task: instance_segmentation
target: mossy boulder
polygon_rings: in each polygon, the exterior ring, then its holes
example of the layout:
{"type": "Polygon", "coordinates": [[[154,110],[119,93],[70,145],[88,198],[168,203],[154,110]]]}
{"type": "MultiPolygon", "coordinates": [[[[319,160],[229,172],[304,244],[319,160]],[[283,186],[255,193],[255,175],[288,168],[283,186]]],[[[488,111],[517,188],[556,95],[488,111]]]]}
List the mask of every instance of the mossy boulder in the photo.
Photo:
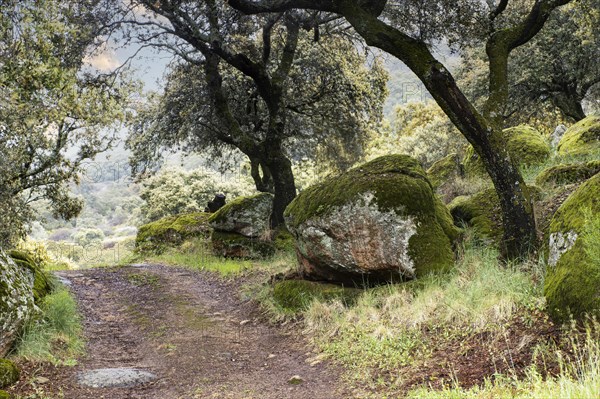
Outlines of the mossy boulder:
{"type": "Polygon", "coordinates": [[[427,175],[434,189],[436,189],[449,182],[463,175],[463,167],[460,161],[458,154],[453,153],[435,162],[427,171],[427,175]]]}
{"type": "MultiPolygon", "coordinates": [[[[510,128],[503,130],[503,138],[506,144],[508,152],[513,160],[520,166],[532,166],[541,164],[547,160],[551,153],[551,148],[540,132],[530,126],[524,125],[510,128]]],[[[471,176],[482,175],[486,173],[483,163],[471,145],[469,146],[463,161],[465,172],[471,176]]]]}
{"type": "Polygon", "coordinates": [[[463,224],[473,227],[477,234],[482,238],[490,240],[497,243],[502,239],[503,233],[500,204],[495,189],[491,187],[471,196],[460,196],[454,199],[448,206],[455,223],[459,225],[463,224]]]}
{"type": "MultiPolygon", "coordinates": [[[[494,187],[489,187],[471,196],[458,196],[447,206],[453,218],[455,224],[473,227],[477,235],[481,238],[495,244],[500,244],[504,234],[501,206],[494,187]]],[[[540,188],[532,185],[527,187],[528,195],[534,200],[541,198],[542,192],[540,188]]]]}
{"type": "Polygon", "coordinates": [[[11,348],[27,322],[35,313],[37,309],[34,300],[33,288],[34,284],[34,273],[29,269],[20,266],[0,248],[0,357],[5,356],[11,348]]]}
{"type": "Polygon", "coordinates": [[[45,296],[49,294],[52,291],[53,287],[52,283],[47,274],[42,269],[42,264],[38,261],[30,254],[24,251],[12,250],[8,254],[14,261],[17,265],[30,271],[33,273],[34,277],[33,291],[35,303],[39,305],[45,296]]]}
{"type": "Polygon", "coordinates": [[[536,184],[543,186],[549,186],[551,185],[558,186],[576,183],[584,181],[590,178],[600,172],[600,160],[597,160],[588,162],[573,164],[562,164],[553,166],[542,171],[536,178],[536,184]]]}
{"type": "Polygon", "coordinates": [[[7,359],[0,359],[0,388],[5,388],[12,385],[18,381],[20,376],[20,372],[17,366],[11,361],[7,359]]]}
{"type": "Polygon", "coordinates": [[[308,308],[310,304],[313,300],[329,301],[334,300],[339,300],[347,304],[353,303],[363,290],[355,288],[347,288],[334,284],[322,283],[304,280],[285,280],[275,283],[273,290],[273,299],[281,308],[292,313],[296,313],[308,308]]]}
{"type": "Polygon", "coordinates": [[[589,116],[570,127],[564,134],[559,143],[557,149],[558,154],[565,156],[565,155],[576,156],[584,155],[600,151],[600,116],[589,116]]]}
{"type": "Polygon", "coordinates": [[[208,220],[211,214],[202,212],[197,212],[165,217],[156,221],[141,226],[138,230],[135,245],[137,251],[142,252],[151,252],[160,253],[169,247],[176,247],[182,244],[186,240],[195,237],[208,237],[210,233],[210,228],[208,224],[208,220]]]}
{"type": "Polygon", "coordinates": [[[300,193],[285,210],[286,225],[296,240],[296,250],[301,266],[301,272],[307,279],[332,281],[353,284],[366,284],[415,278],[432,272],[438,272],[450,269],[454,262],[452,243],[458,232],[451,223],[444,204],[435,196],[427,175],[416,160],[406,155],[391,155],[381,157],[307,189],[300,193]]]}
{"type": "Polygon", "coordinates": [[[11,397],[9,393],[5,391],[1,390],[0,391],[0,399],[11,399],[11,397]]]}
{"type": "Polygon", "coordinates": [[[557,321],[567,321],[571,314],[576,318],[582,318],[585,314],[600,317],[600,177],[599,173],[582,185],[570,195],[555,213],[550,223],[550,232],[548,246],[548,266],[545,280],[544,293],[550,315],[557,321]]]}
{"type": "Polygon", "coordinates": [[[273,195],[269,193],[260,193],[256,195],[245,197],[240,197],[228,203],[209,218],[209,224],[214,230],[211,236],[213,251],[216,255],[230,257],[255,259],[269,256],[273,254],[276,248],[271,236],[269,221],[273,204],[273,195]]]}

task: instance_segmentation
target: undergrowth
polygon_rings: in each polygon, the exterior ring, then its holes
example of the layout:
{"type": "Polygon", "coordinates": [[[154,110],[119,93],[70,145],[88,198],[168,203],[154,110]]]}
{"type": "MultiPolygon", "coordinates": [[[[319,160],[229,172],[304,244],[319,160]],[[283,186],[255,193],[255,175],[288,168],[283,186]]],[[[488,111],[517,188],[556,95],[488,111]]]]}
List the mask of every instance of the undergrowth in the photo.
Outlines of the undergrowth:
{"type": "Polygon", "coordinates": [[[52,293],[45,297],[41,306],[41,316],[27,324],[18,346],[15,355],[31,361],[46,361],[56,364],[74,365],[77,358],[83,353],[84,349],[80,314],[78,312],[76,302],[68,290],[63,287],[59,287],[52,293]]]}

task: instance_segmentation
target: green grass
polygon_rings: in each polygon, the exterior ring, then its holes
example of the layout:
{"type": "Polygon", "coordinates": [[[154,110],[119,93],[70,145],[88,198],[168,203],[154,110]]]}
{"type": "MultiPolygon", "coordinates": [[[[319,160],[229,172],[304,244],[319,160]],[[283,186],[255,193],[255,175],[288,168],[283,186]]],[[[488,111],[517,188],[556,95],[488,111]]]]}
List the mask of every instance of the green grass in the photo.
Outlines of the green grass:
{"type": "Polygon", "coordinates": [[[567,343],[571,353],[566,354],[563,350],[555,349],[554,355],[558,360],[560,371],[556,376],[544,377],[534,366],[530,367],[524,379],[513,376],[498,376],[493,380],[487,380],[482,386],[478,386],[468,389],[461,388],[458,384],[439,390],[422,388],[411,391],[406,397],[413,399],[534,399],[542,398],[547,399],[587,399],[600,397],[600,329],[598,323],[593,321],[587,325],[585,334],[574,334],[569,338],[567,343]]]}
{"type": "Polygon", "coordinates": [[[374,387],[393,387],[402,382],[402,376],[397,374],[399,368],[427,358],[435,346],[454,340],[460,340],[481,332],[500,334],[505,324],[521,311],[542,310],[544,302],[541,291],[539,266],[534,264],[522,265],[504,265],[498,262],[498,254],[495,250],[479,246],[464,247],[463,256],[452,273],[429,277],[409,283],[379,287],[365,291],[353,306],[347,307],[338,301],[326,302],[315,300],[304,314],[306,329],[319,349],[328,357],[342,362],[350,371],[350,379],[359,384],[370,384],[374,387]],[[433,335],[426,331],[436,331],[433,335]]]}
{"type": "Polygon", "coordinates": [[[168,249],[160,255],[151,255],[143,256],[144,259],[149,262],[161,263],[173,266],[179,266],[195,270],[216,272],[225,277],[242,273],[244,271],[252,268],[252,262],[243,260],[230,259],[218,257],[212,254],[208,243],[203,239],[194,239],[184,243],[181,247],[168,249]]]}
{"type": "Polygon", "coordinates": [[[544,170],[548,168],[562,164],[583,163],[600,159],[600,151],[595,151],[590,153],[578,155],[559,155],[553,152],[552,156],[542,163],[534,166],[522,167],[520,169],[524,179],[527,184],[534,184],[537,176],[544,170]]]}
{"type": "Polygon", "coordinates": [[[15,355],[32,361],[46,361],[56,364],[62,364],[71,365],[76,363],[76,358],[84,352],[84,344],[82,334],[81,319],[74,299],[65,288],[61,287],[52,293],[46,296],[41,306],[41,317],[29,323],[26,327],[15,355]]]}

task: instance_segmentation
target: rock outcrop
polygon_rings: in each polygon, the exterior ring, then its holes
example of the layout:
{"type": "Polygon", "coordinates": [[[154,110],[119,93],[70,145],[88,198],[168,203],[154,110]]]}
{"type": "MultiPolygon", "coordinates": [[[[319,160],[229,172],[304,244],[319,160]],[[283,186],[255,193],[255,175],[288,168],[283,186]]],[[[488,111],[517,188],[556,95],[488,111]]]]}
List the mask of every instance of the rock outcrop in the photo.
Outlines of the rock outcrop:
{"type": "Polygon", "coordinates": [[[559,143],[557,149],[558,154],[564,156],[568,155],[575,156],[590,154],[600,150],[600,116],[589,116],[570,127],[564,134],[559,143]]]}
{"type": "Polygon", "coordinates": [[[560,207],[551,219],[548,247],[548,266],[545,281],[544,293],[546,298],[549,313],[556,321],[567,321],[572,314],[576,318],[580,318],[587,314],[598,317],[600,313],[600,248],[597,244],[600,240],[600,174],[597,174],[574,191],[560,207]]]}
{"type": "Polygon", "coordinates": [[[454,261],[452,243],[458,234],[447,208],[434,194],[426,174],[415,159],[404,155],[391,155],[379,158],[307,189],[300,193],[285,211],[286,225],[296,240],[296,250],[301,266],[301,274],[308,279],[332,281],[359,285],[415,278],[426,274],[450,269],[454,261]]]}
{"type": "Polygon", "coordinates": [[[211,236],[213,251],[216,255],[228,257],[249,258],[259,258],[271,255],[275,252],[275,246],[271,239],[269,222],[273,201],[273,195],[269,193],[262,193],[247,197],[240,197],[230,202],[220,209],[209,218],[209,224],[214,230],[211,236]]]}

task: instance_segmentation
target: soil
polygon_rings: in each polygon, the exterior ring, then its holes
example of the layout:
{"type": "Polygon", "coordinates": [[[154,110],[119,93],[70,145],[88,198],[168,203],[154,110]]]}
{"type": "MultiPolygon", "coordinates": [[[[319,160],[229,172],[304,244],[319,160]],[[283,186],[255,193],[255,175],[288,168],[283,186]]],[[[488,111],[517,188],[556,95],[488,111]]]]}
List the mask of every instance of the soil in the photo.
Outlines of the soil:
{"type": "Polygon", "coordinates": [[[329,399],[353,397],[340,379],[341,371],[337,366],[315,360],[304,338],[292,327],[271,324],[263,320],[256,304],[248,300],[241,299],[235,282],[228,282],[208,274],[158,265],[143,264],[117,268],[108,268],[71,272],[61,272],[60,276],[69,280],[84,320],[84,331],[87,344],[87,355],[74,367],[27,363],[21,365],[23,369],[21,381],[11,392],[25,397],[41,391],[48,396],[80,399],[171,398],[301,399],[306,398],[329,399]],[[78,374],[92,369],[127,367],[148,371],[158,376],[157,380],[129,388],[89,388],[77,384],[78,374]],[[294,384],[291,378],[298,375],[301,379],[294,384]]]}

